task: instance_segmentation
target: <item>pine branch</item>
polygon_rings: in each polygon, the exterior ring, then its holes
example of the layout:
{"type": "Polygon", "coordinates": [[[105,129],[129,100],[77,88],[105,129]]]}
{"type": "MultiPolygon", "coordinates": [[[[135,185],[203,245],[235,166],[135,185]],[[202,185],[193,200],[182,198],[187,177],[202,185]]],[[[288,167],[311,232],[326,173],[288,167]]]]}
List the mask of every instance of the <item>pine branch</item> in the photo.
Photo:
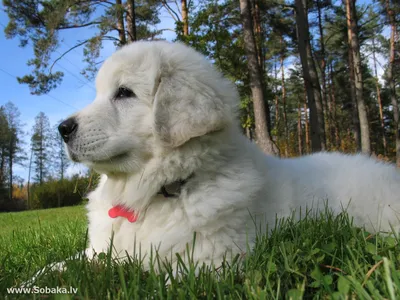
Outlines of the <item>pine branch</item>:
{"type": "Polygon", "coordinates": [[[174,20],[176,22],[181,21],[178,14],[170,7],[166,0],[162,0],[161,2],[166,9],[167,11],[171,16],[174,20]]]}
{"type": "Polygon", "coordinates": [[[59,56],[53,63],[50,68],[49,73],[53,72],[52,71],[52,69],[56,63],[60,60],[67,54],[73,50],[85,44],[91,40],[86,40],[82,42],[77,44],[66,51],[59,56]]]}
{"type": "Polygon", "coordinates": [[[120,43],[121,42],[120,39],[112,36],[105,36],[107,35],[104,36],[100,39],[105,40],[111,40],[116,41],[120,43]]]}
{"type": "Polygon", "coordinates": [[[99,21],[92,21],[94,22],[90,22],[85,24],[75,25],[61,27],[55,28],[58,30],[71,29],[87,27],[89,26],[101,24],[101,22],[99,21]]]}

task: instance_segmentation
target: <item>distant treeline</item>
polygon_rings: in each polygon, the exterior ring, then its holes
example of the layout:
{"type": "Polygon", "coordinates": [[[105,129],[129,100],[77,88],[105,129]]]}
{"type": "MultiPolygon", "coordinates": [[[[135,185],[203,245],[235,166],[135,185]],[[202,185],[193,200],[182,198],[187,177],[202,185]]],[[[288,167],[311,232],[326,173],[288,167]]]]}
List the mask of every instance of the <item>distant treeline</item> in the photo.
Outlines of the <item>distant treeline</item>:
{"type": "Polygon", "coordinates": [[[29,209],[42,209],[77,205],[85,202],[87,193],[93,189],[98,184],[98,175],[94,173],[89,175],[81,176],[76,175],[67,179],[49,179],[41,183],[43,184],[35,183],[29,185],[29,193],[28,190],[28,184],[26,183],[22,185],[14,184],[13,187],[13,196],[12,200],[8,200],[7,193],[0,193],[0,212],[4,212],[17,211],[29,209]]]}
{"type": "Polygon", "coordinates": [[[97,182],[97,175],[90,173],[80,176],[76,175],[71,178],[65,178],[65,172],[70,163],[67,157],[62,139],[56,130],[57,124],[51,127],[48,117],[41,111],[35,119],[35,123],[30,133],[24,132],[18,108],[13,103],[9,102],[3,106],[0,106],[0,211],[7,211],[65,206],[79,204],[91,185],[97,182]],[[28,170],[28,178],[27,182],[13,173],[16,165],[22,166],[28,170]],[[26,135],[30,135],[30,145],[25,145],[23,141],[26,135]]]}

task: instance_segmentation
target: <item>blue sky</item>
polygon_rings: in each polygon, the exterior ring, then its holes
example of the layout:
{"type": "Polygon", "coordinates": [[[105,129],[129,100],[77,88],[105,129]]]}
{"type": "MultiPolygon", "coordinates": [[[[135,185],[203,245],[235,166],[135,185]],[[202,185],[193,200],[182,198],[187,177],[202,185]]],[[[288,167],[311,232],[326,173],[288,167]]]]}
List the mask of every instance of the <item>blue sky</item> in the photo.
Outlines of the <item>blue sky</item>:
{"type": "MultiPolygon", "coordinates": [[[[29,73],[30,69],[26,64],[27,60],[33,57],[33,50],[29,45],[24,48],[19,48],[19,39],[13,39],[9,40],[5,38],[3,31],[8,22],[8,18],[1,4],[0,9],[0,78],[2,94],[0,101],[0,106],[11,100],[17,106],[21,113],[21,121],[25,124],[24,129],[26,136],[24,137],[26,153],[29,149],[30,138],[35,116],[40,112],[44,112],[50,119],[51,126],[57,124],[59,120],[63,119],[74,112],[81,109],[90,103],[95,97],[95,93],[94,82],[89,81],[80,74],[83,65],[82,58],[82,49],[78,48],[70,52],[54,66],[54,71],[62,71],[64,74],[64,78],[60,86],[53,90],[47,95],[39,96],[31,95],[28,86],[19,84],[15,77],[21,77],[29,73]]],[[[77,35],[81,41],[86,37],[90,37],[94,29],[74,29],[70,30],[65,30],[60,37],[64,40],[57,52],[62,53],[77,43],[77,35]]],[[[174,28],[174,22],[167,12],[162,12],[160,18],[161,22],[156,28],[174,28]]],[[[101,54],[101,60],[111,55],[115,50],[114,45],[110,42],[105,44],[101,54]]],[[[16,166],[14,169],[16,175],[20,176],[26,180],[28,176],[27,168],[16,166]]],[[[74,165],[67,171],[68,175],[83,170],[79,165],[74,165]]],[[[174,32],[165,31],[163,37],[170,41],[175,38],[174,32]]]]}

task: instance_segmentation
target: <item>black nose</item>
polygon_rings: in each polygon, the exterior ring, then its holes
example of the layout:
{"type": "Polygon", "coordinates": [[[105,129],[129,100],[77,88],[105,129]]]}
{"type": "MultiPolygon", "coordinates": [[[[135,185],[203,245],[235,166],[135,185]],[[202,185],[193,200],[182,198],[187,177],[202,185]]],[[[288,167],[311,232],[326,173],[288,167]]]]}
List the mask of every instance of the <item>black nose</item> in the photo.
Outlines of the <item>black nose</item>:
{"type": "Polygon", "coordinates": [[[62,137],[65,143],[67,143],[69,140],[72,133],[77,130],[78,125],[76,122],[75,118],[69,118],[61,123],[58,127],[58,130],[62,137]]]}

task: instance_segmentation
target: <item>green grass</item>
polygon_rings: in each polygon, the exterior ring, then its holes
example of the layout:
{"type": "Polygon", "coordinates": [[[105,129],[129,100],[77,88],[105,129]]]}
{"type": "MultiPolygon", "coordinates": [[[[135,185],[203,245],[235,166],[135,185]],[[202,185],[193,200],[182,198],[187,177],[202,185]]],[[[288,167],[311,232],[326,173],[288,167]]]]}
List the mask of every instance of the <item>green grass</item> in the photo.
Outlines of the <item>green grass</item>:
{"type": "MultiPolygon", "coordinates": [[[[270,236],[260,235],[254,250],[248,253],[243,262],[237,260],[226,264],[217,270],[211,270],[204,266],[200,267],[196,277],[194,264],[179,264],[180,278],[167,280],[175,271],[168,265],[161,271],[143,271],[141,263],[134,259],[121,263],[113,262],[108,253],[103,255],[96,261],[89,261],[83,258],[68,261],[66,272],[50,272],[38,278],[35,284],[40,287],[78,287],[78,292],[75,296],[50,295],[45,298],[104,299],[186,299],[190,298],[209,299],[346,299],[400,299],[400,252],[399,239],[394,235],[372,235],[361,229],[353,227],[347,215],[343,214],[334,217],[328,212],[316,219],[307,217],[300,221],[284,220],[279,221],[279,229],[274,230],[270,236]]],[[[7,295],[7,288],[19,286],[37,271],[52,262],[64,261],[86,247],[86,219],[83,205],[75,207],[5,214],[0,214],[0,296],[9,299],[42,298],[37,295],[7,295]]],[[[155,258],[157,265],[162,263],[155,258]]]]}

